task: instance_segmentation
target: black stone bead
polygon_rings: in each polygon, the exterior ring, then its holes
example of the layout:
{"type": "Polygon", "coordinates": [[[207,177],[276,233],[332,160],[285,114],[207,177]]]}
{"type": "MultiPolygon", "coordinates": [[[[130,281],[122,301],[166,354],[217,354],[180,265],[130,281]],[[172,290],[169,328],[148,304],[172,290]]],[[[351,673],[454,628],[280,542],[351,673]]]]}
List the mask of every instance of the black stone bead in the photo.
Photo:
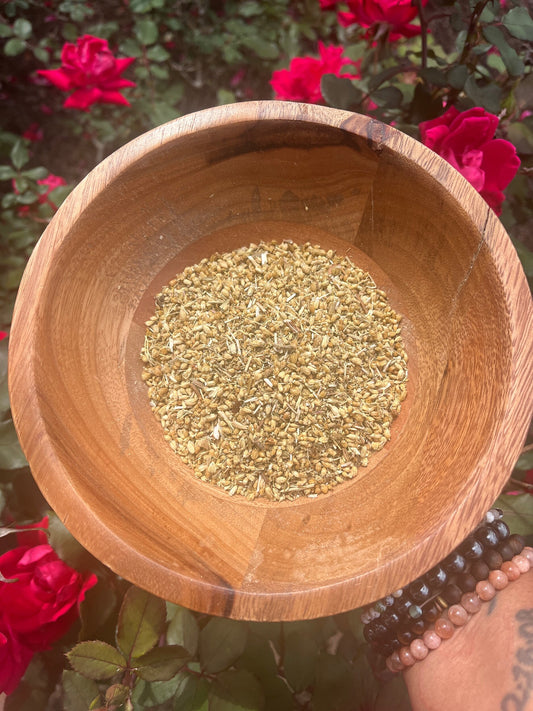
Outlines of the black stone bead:
{"type": "Polygon", "coordinates": [[[387,657],[394,651],[394,648],[391,640],[391,642],[384,644],[383,645],[379,647],[378,651],[380,655],[386,658],[387,657]]]}
{"type": "Polygon", "coordinates": [[[432,593],[436,594],[441,591],[448,581],[448,575],[444,569],[441,565],[437,565],[428,571],[424,576],[424,578],[432,593]]]}
{"type": "Polygon", "coordinates": [[[490,549],[485,552],[483,559],[491,570],[499,569],[503,563],[503,559],[500,553],[495,549],[490,549]]]}
{"type": "Polygon", "coordinates": [[[397,638],[399,642],[403,645],[409,645],[411,641],[415,638],[415,634],[409,629],[401,629],[397,634],[397,638]]]}
{"type": "Polygon", "coordinates": [[[509,561],[514,557],[515,553],[514,553],[512,545],[509,544],[507,540],[498,545],[497,550],[500,554],[504,562],[509,561]]]}
{"type": "Polygon", "coordinates": [[[512,548],[516,556],[521,553],[526,544],[524,537],[518,534],[513,534],[508,538],[507,542],[512,548]]]}
{"type": "Polygon", "coordinates": [[[401,595],[403,596],[395,600],[395,603],[392,609],[401,617],[399,618],[405,617],[408,613],[409,610],[413,604],[413,602],[407,595],[401,595]]]}
{"type": "Polygon", "coordinates": [[[442,592],[441,596],[449,605],[456,604],[460,601],[463,593],[459,586],[455,584],[448,584],[442,592]]]}
{"type": "Polygon", "coordinates": [[[490,569],[485,560],[477,560],[472,562],[470,569],[470,574],[478,581],[487,579],[490,571],[490,569]]]}
{"type": "Polygon", "coordinates": [[[386,626],[382,623],[380,619],[374,621],[374,628],[375,640],[378,641],[384,640],[388,637],[390,632],[386,626]]]}
{"type": "Polygon", "coordinates": [[[475,532],[474,537],[486,548],[495,547],[499,541],[499,537],[496,531],[488,525],[484,525],[479,527],[475,532]]]}
{"type": "Polygon", "coordinates": [[[370,623],[363,626],[363,637],[364,635],[366,641],[370,643],[372,643],[376,641],[376,636],[373,623],[370,623]]]}
{"type": "Polygon", "coordinates": [[[400,623],[400,617],[397,613],[392,610],[388,609],[386,612],[381,615],[380,619],[383,624],[390,630],[397,628],[400,623]]]}
{"type": "Polygon", "coordinates": [[[458,576],[457,577],[456,582],[457,584],[463,592],[471,592],[475,590],[477,581],[475,577],[471,573],[464,573],[458,576]]]}
{"type": "Polygon", "coordinates": [[[420,619],[413,622],[410,629],[417,636],[422,636],[422,635],[426,629],[426,624],[424,620],[420,619]]]}
{"type": "Polygon", "coordinates": [[[429,588],[424,579],[420,578],[410,584],[408,589],[408,593],[414,602],[418,603],[422,603],[428,600],[431,594],[429,588]]]}
{"type": "Polygon", "coordinates": [[[504,540],[510,536],[510,530],[506,523],[500,519],[495,521],[488,525],[496,532],[500,541],[504,540]]]}
{"type": "Polygon", "coordinates": [[[472,536],[470,536],[460,545],[459,550],[460,554],[464,556],[468,560],[475,560],[481,558],[483,554],[484,550],[483,545],[477,540],[472,536]]]}
{"type": "Polygon", "coordinates": [[[442,566],[448,574],[452,574],[464,572],[466,568],[466,560],[459,552],[454,552],[447,557],[446,557],[442,563],[442,566]]]}
{"type": "Polygon", "coordinates": [[[423,619],[430,623],[435,621],[440,615],[440,611],[438,607],[435,603],[430,603],[424,607],[423,612],[423,619]]]}

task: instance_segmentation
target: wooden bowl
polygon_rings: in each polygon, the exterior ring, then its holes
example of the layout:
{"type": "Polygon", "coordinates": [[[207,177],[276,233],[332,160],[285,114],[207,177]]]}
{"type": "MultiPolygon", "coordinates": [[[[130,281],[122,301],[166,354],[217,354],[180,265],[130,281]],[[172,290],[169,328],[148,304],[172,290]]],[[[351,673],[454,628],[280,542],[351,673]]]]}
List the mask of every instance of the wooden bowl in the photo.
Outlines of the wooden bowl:
{"type": "Polygon", "coordinates": [[[306,619],[336,613],[368,603],[409,582],[449,553],[475,526],[501,490],[518,455],[531,415],[532,312],[530,293],[515,252],[500,222],[479,195],[450,165],[415,140],[366,116],[315,106],[270,101],[235,104],[188,115],[157,128],[127,144],[94,169],[65,201],[37,245],[21,283],[10,340],[10,392],[15,423],[34,476],[50,504],[81,544],[121,576],[159,596],[205,613],[254,620],[306,619]],[[169,447],[150,408],[139,355],[155,294],[176,272],[210,254],[267,239],[306,240],[335,248],[369,271],[404,318],[404,335],[410,359],[408,394],[387,446],[371,459],[361,478],[316,498],[279,503],[244,500],[198,480],[169,447]]]}

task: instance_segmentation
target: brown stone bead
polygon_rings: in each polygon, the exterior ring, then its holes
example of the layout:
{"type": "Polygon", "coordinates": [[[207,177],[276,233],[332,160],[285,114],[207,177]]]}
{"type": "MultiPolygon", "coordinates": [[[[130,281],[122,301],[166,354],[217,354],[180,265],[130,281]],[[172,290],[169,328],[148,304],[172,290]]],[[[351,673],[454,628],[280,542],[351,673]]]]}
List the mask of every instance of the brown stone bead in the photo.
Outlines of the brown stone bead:
{"type": "Polygon", "coordinates": [[[441,617],[435,622],[434,629],[438,636],[442,639],[448,639],[453,636],[454,632],[454,626],[448,618],[444,617],[441,617]]]}
{"type": "Polygon", "coordinates": [[[423,615],[424,620],[430,623],[434,622],[440,615],[440,611],[438,607],[435,603],[428,603],[428,605],[424,608],[423,615]]]}
{"type": "Polygon", "coordinates": [[[414,637],[413,631],[406,629],[401,629],[397,634],[397,638],[402,645],[406,646],[410,644],[414,637]]]}
{"type": "Polygon", "coordinates": [[[513,582],[519,578],[521,574],[520,570],[512,560],[511,561],[507,561],[503,563],[501,569],[503,573],[507,576],[509,582],[513,582]]]}
{"type": "Polygon", "coordinates": [[[474,614],[480,611],[482,604],[482,602],[479,596],[476,592],[467,592],[462,596],[461,600],[461,604],[468,613],[474,614]]]}
{"type": "Polygon", "coordinates": [[[426,623],[421,619],[413,622],[410,627],[411,631],[417,636],[421,636],[425,630],[426,628],[426,623]]]}
{"type": "Polygon", "coordinates": [[[386,664],[390,671],[394,672],[394,673],[402,671],[404,667],[403,663],[399,656],[398,651],[394,651],[386,660],[386,664]]]}
{"type": "Polygon", "coordinates": [[[470,574],[478,581],[487,579],[489,574],[490,570],[487,564],[484,560],[477,560],[473,561],[470,569],[470,574]]]}
{"type": "Polygon", "coordinates": [[[507,540],[507,542],[511,547],[515,555],[520,554],[525,546],[525,541],[524,537],[518,534],[512,534],[507,540]]]}
{"type": "Polygon", "coordinates": [[[528,572],[531,567],[531,563],[526,557],[520,554],[513,557],[512,562],[516,564],[522,574],[528,572]]]}
{"type": "Polygon", "coordinates": [[[410,650],[413,657],[418,661],[426,658],[429,652],[428,648],[422,639],[417,638],[411,642],[410,646],[410,650]]]}
{"type": "Polygon", "coordinates": [[[422,638],[428,649],[432,650],[438,648],[440,645],[442,640],[440,636],[433,630],[427,630],[424,633],[422,638]]]}
{"type": "Polygon", "coordinates": [[[503,559],[501,555],[497,550],[493,549],[488,549],[484,555],[484,559],[488,566],[490,570],[500,569],[502,562],[503,564],[503,559]]]}
{"type": "Polygon", "coordinates": [[[501,590],[507,587],[509,581],[506,574],[501,570],[492,570],[489,575],[489,581],[493,586],[497,590],[501,590]]]}
{"type": "Polygon", "coordinates": [[[484,580],[478,582],[476,586],[476,591],[482,601],[488,601],[494,598],[496,594],[496,590],[489,580],[484,580]]]}
{"type": "Polygon", "coordinates": [[[414,665],[416,661],[411,652],[409,647],[403,646],[405,647],[400,648],[399,652],[399,657],[404,666],[408,667],[414,665]]]}
{"type": "Polygon", "coordinates": [[[449,620],[456,626],[462,626],[466,624],[469,618],[469,614],[463,606],[459,604],[454,604],[449,608],[447,612],[449,620]]]}
{"type": "Polygon", "coordinates": [[[522,550],[521,555],[525,557],[529,560],[531,566],[533,566],[533,548],[529,546],[527,546],[522,550]]]}

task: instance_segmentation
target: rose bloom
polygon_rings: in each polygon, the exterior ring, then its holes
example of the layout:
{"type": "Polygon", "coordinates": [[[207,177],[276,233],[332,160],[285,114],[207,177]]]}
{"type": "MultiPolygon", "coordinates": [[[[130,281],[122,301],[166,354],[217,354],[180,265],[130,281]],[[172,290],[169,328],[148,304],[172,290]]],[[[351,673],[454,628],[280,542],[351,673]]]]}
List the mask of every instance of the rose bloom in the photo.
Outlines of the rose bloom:
{"type": "MultiPolygon", "coordinates": [[[[85,597],[86,592],[97,583],[95,574],[82,575],[62,561],[51,546],[44,542],[47,536],[41,531],[19,533],[19,546],[0,556],[0,571],[3,577],[12,582],[0,582],[0,692],[10,693],[18,684],[34,653],[45,650],[65,634],[79,615],[79,606],[85,597]]],[[[49,520],[45,517],[37,526],[47,526],[49,520]]]]}
{"type": "Polygon", "coordinates": [[[49,204],[55,211],[59,208],[49,199],[49,195],[57,188],[67,184],[64,178],[50,173],[46,178],[37,180],[37,185],[45,185],[48,189],[43,193],[38,196],[38,204],[49,204]]]}
{"type": "MultiPolygon", "coordinates": [[[[380,25],[388,30],[388,40],[394,41],[404,37],[413,37],[420,34],[420,25],[411,24],[418,14],[418,9],[411,0],[347,0],[349,12],[338,12],[339,23],[345,27],[353,24],[357,24],[365,28],[372,28],[367,35],[374,36],[378,31],[380,25]]],[[[422,0],[422,5],[426,5],[429,0],[422,0]]]]}
{"type": "Polygon", "coordinates": [[[319,59],[310,56],[293,58],[290,63],[289,69],[278,70],[273,73],[270,83],[275,92],[275,99],[298,101],[309,103],[320,103],[324,101],[321,91],[320,84],[322,76],[327,74],[354,79],[359,78],[358,65],[350,59],[341,57],[345,48],[341,46],[326,46],[319,41],[319,59]],[[357,73],[349,73],[346,69],[350,69],[357,73]]]}
{"type": "Polygon", "coordinates": [[[501,208],[505,197],[503,191],[515,176],[521,163],[514,145],[507,140],[493,138],[499,122],[498,117],[479,107],[460,112],[454,107],[450,107],[442,116],[419,124],[421,139],[424,144],[444,158],[451,164],[467,179],[486,201],[497,215],[501,215],[501,208]]]}
{"type": "Polygon", "coordinates": [[[109,48],[107,40],[88,35],[78,38],[76,45],[69,43],[64,44],[61,56],[62,64],[61,68],[52,70],[38,70],[38,74],[44,77],[57,87],[63,91],[73,92],[64,102],[65,108],[73,108],[88,111],[90,106],[95,103],[109,103],[129,106],[129,103],[119,90],[128,87],[137,86],[134,82],[121,78],[121,74],[136,59],[132,58],[115,58],[109,48]]]}

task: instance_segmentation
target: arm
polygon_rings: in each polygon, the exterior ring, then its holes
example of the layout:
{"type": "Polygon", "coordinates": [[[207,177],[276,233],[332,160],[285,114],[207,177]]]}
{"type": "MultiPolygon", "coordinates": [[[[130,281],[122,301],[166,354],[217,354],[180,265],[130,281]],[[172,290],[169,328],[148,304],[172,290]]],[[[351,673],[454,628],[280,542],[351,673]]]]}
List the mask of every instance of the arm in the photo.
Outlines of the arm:
{"type": "Polygon", "coordinates": [[[456,630],[454,636],[442,644],[425,659],[404,672],[404,676],[411,700],[413,711],[445,711],[449,709],[462,711],[533,711],[533,571],[530,571],[498,593],[493,600],[483,605],[481,611],[472,617],[464,628],[456,630]]]}

